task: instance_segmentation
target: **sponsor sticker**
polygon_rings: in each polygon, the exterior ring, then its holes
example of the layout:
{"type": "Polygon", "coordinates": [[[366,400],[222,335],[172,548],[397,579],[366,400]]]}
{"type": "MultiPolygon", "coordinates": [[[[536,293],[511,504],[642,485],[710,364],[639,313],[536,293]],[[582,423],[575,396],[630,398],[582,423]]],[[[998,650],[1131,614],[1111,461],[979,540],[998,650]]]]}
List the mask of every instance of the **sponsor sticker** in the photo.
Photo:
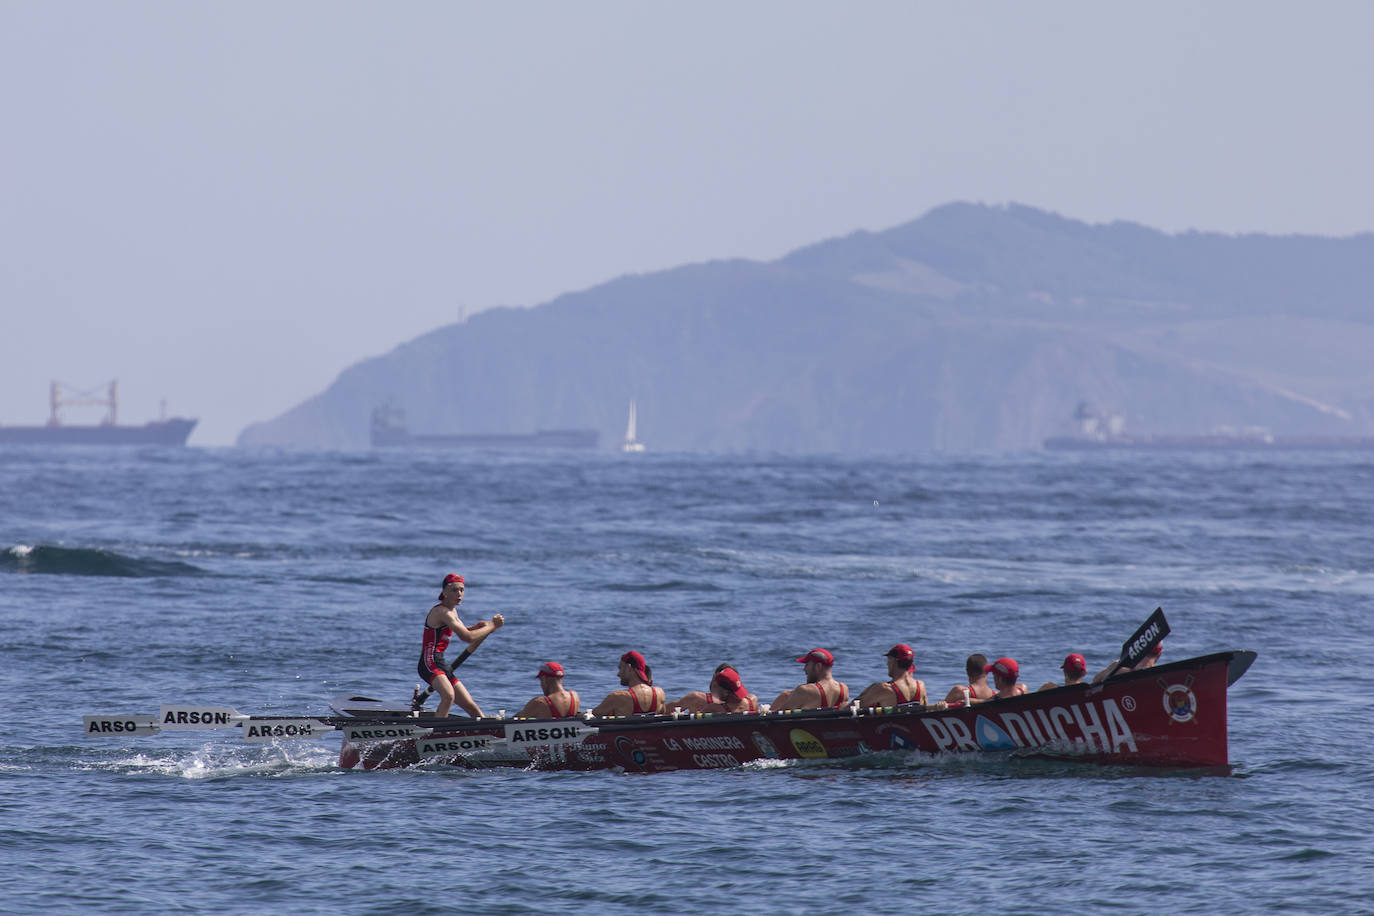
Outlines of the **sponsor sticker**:
{"type": "Polygon", "coordinates": [[[896,727],[892,727],[889,733],[889,750],[914,750],[918,749],[918,745],[911,735],[903,730],[896,727]]]}
{"type": "Polygon", "coordinates": [[[490,735],[449,735],[444,737],[420,739],[416,741],[417,754],[422,758],[460,754],[469,754],[490,750],[501,743],[501,739],[490,735]]]}
{"type": "Polygon", "coordinates": [[[647,755],[635,745],[634,741],[626,736],[622,735],[616,737],[614,743],[615,750],[623,758],[641,769],[645,768],[647,760],[647,755]]]}
{"type": "Polygon", "coordinates": [[[758,731],[754,731],[751,735],[752,740],[762,756],[769,759],[779,759],[779,755],[776,748],[770,739],[758,731]]]}
{"type": "Polygon", "coordinates": [[[280,740],[317,737],[334,731],[333,727],[319,720],[306,718],[292,719],[255,719],[249,716],[243,723],[245,741],[251,743],[265,743],[280,740]]]}
{"type": "Polygon", "coordinates": [[[816,759],[829,757],[826,748],[822,742],[808,731],[798,728],[790,730],[789,739],[799,755],[804,758],[816,759]]]}
{"type": "Polygon", "coordinates": [[[984,750],[1014,749],[1019,746],[1009,733],[984,715],[978,715],[975,723],[974,732],[980,747],[984,750]]]}
{"type": "Polygon", "coordinates": [[[152,716],[145,714],[139,715],[83,715],[83,721],[85,734],[105,737],[127,735],[150,735],[159,733],[161,730],[152,716]]]}
{"type": "Polygon", "coordinates": [[[433,729],[417,726],[395,725],[371,725],[369,726],[353,726],[343,729],[345,738],[351,743],[357,744],[372,743],[383,741],[407,739],[431,734],[433,729]]]}
{"type": "Polygon", "coordinates": [[[162,730],[192,730],[228,728],[238,725],[244,718],[234,708],[218,706],[162,705],[159,710],[157,721],[162,730]]]}
{"type": "Polygon", "coordinates": [[[511,723],[505,725],[505,739],[512,748],[573,744],[580,743],[585,738],[598,733],[598,729],[579,722],[564,720],[556,724],[544,723],[511,723]]]}

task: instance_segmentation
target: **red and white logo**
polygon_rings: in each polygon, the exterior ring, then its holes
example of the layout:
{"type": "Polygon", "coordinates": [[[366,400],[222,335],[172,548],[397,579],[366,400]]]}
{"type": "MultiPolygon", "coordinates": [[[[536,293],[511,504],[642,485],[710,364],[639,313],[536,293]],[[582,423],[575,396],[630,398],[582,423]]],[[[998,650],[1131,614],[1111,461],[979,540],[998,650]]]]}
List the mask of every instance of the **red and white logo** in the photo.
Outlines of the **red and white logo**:
{"type": "Polygon", "coordinates": [[[1167,685],[1160,681],[1160,686],[1164,688],[1163,699],[1164,708],[1171,721],[1181,724],[1193,721],[1197,712],[1197,704],[1195,696],[1190,688],[1193,678],[1190,674],[1182,684],[1167,685]]]}

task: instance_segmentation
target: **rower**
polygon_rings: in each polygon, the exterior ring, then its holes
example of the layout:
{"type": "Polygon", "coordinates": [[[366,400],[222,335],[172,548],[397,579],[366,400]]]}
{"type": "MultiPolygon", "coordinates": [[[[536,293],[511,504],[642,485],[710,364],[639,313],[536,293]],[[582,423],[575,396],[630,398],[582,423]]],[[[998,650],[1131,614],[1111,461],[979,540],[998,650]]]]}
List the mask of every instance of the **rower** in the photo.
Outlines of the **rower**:
{"type": "MultiPolygon", "coordinates": [[[[1086,675],[1087,665],[1085,657],[1077,653],[1068,654],[1061,666],[1064,676],[1063,686],[1078,684],[1082,683],[1086,675]]],[[[1062,686],[1052,681],[1048,681],[1038,689],[1043,690],[1051,689],[1062,686]]]]}
{"type": "Polygon", "coordinates": [[[439,717],[447,716],[454,701],[472,717],[482,717],[483,713],[470,694],[445,661],[444,654],[454,634],[472,648],[505,623],[502,615],[494,614],[491,621],[478,621],[470,627],[465,626],[457,616],[456,609],[463,599],[465,591],[465,581],[462,576],[450,573],[443,580],[438,603],[431,608],[425,617],[422,650],[417,669],[418,676],[440,696],[435,715],[439,717]]]}
{"type": "Polygon", "coordinates": [[[745,688],[738,671],[728,664],[720,664],[716,669],[706,692],[693,691],[667,706],[668,713],[678,710],[694,713],[751,713],[759,711],[758,699],[745,688]]]}
{"type": "Polygon", "coordinates": [[[532,699],[516,716],[520,718],[565,718],[577,716],[580,699],[576,691],[565,690],[563,680],[565,672],[563,666],[557,662],[545,662],[540,667],[537,675],[543,695],[532,699]]]}
{"type": "Polygon", "coordinates": [[[909,644],[899,644],[892,647],[885,655],[889,681],[873,683],[864,689],[859,698],[860,706],[866,708],[891,706],[914,702],[924,705],[928,703],[925,684],[914,677],[914,650],[909,644]]]}
{"type": "Polygon", "coordinates": [[[592,712],[594,716],[621,716],[642,713],[663,713],[667,694],[662,688],[653,686],[651,672],[643,655],[635,650],[622,654],[618,668],[619,681],[626,689],[612,691],[592,712]]]}
{"type": "Polygon", "coordinates": [[[1114,661],[1106,668],[1093,677],[1092,683],[1096,684],[1110,677],[1126,673],[1131,671],[1151,668],[1157,663],[1162,654],[1162,642],[1151,648],[1134,669],[1128,666],[1118,666],[1119,659],[1114,661]]]}
{"type": "Polygon", "coordinates": [[[832,677],[834,659],[832,653],[823,648],[816,648],[795,660],[805,665],[806,683],[782,692],[770,707],[772,711],[794,710],[841,707],[849,700],[848,686],[832,677]]]}
{"type": "Polygon", "coordinates": [[[992,699],[1003,699],[1026,694],[1028,690],[1025,684],[1016,682],[1019,676],[1019,665],[1015,660],[1008,657],[1003,657],[986,667],[986,673],[992,674],[996,690],[992,699]]]}
{"type": "Polygon", "coordinates": [[[966,699],[977,700],[991,699],[995,692],[987,681],[987,658],[978,652],[969,656],[966,661],[966,684],[955,685],[946,696],[946,703],[963,703],[966,699]]]}

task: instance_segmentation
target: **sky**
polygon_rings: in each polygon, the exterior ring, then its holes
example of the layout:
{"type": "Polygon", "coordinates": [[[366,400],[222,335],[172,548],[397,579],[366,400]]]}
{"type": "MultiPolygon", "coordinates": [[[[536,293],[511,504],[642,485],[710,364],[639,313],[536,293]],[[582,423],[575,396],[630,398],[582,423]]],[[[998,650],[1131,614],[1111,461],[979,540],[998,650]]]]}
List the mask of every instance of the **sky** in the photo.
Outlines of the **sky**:
{"type": "MultiPolygon", "coordinates": [[[[1128,220],[1168,231],[1340,235],[1374,231],[1374,119],[1367,113],[1374,84],[1374,4],[1362,2],[979,2],[432,2],[89,2],[0,0],[0,424],[45,423],[50,380],[84,391],[120,380],[120,422],[141,423],[161,413],[200,418],[191,445],[229,446],[247,423],[270,419],[323,390],[348,366],[490,306],[531,306],[620,276],[719,258],[773,259],[812,241],[902,224],[952,200],[1026,204],[1092,223],[1128,220]]],[[[100,410],[68,408],[66,422],[98,422],[100,410]]]]}

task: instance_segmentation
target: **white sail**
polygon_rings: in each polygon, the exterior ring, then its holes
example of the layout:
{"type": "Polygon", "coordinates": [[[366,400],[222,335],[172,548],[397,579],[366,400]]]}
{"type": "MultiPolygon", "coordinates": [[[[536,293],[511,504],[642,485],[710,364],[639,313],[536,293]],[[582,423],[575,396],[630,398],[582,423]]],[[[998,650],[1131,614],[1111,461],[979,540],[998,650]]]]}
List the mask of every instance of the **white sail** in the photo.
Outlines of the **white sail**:
{"type": "Polygon", "coordinates": [[[629,415],[626,436],[622,448],[623,452],[643,452],[645,448],[643,444],[637,441],[636,436],[636,402],[632,398],[629,408],[629,415]]]}

